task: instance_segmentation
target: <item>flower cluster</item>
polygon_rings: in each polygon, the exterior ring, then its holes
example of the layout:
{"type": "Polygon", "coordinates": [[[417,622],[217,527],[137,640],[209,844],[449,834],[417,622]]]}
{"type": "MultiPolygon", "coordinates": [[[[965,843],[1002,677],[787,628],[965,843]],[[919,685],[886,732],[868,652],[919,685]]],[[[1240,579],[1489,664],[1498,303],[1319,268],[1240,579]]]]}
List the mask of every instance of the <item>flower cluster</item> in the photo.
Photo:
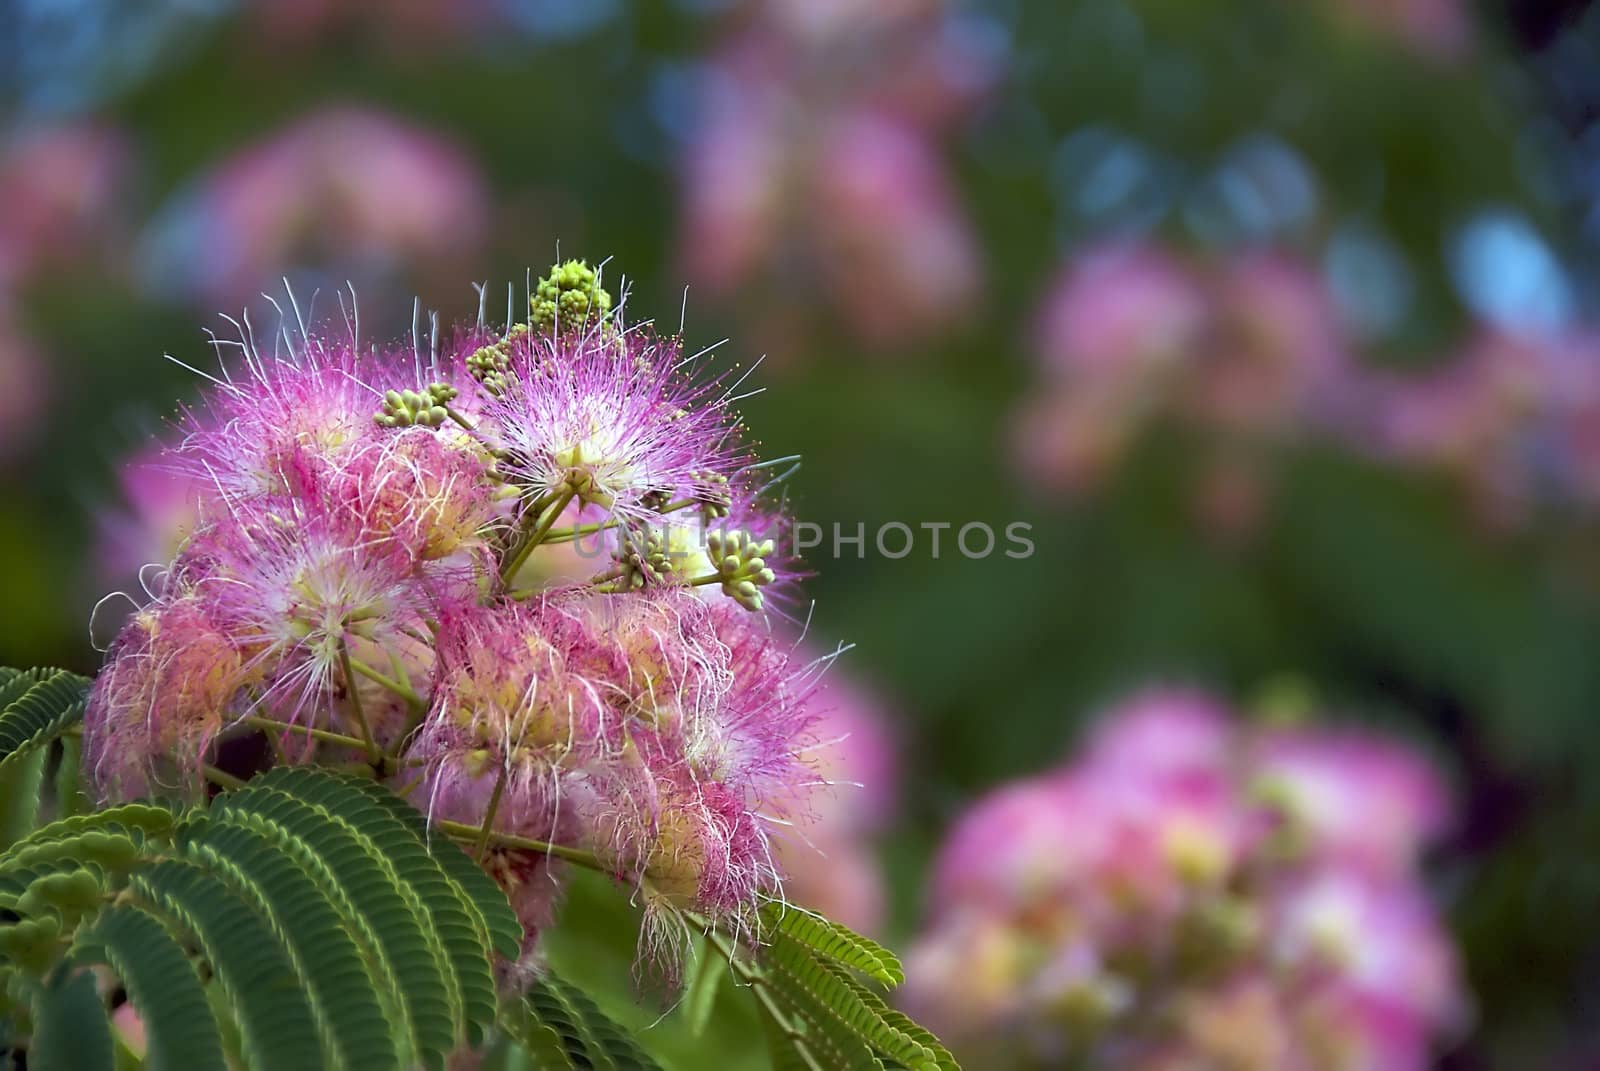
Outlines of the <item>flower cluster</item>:
{"type": "Polygon", "coordinates": [[[1116,245],[1094,250],[1074,259],[1047,296],[1038,329],[1042,385],[1018,420],[1018,451],[1025,471],[1045,485],[1074,492],[1101,480],[1148,424],[1165,418],[1209,433],[1217,448],[1206,460],[1209,489],[1238,487],[1240,475],[1252,476],[1261,446],[1281,442],[1308,427],[1329,427],[1341,412],[1349,362],[1341,328],[1331,301],[1314,273],[1286,255],[1258,253],[1214,264],[1188,262],[1155,246],[1116,245]]]}
{"type": "Polygon", "coordinates": [[[1406,1071],[1426,1067],[1431,1041],[1457,1023],[1463,1008],[1453,949],[1418,879],[1418,853],[1449,817],[1446,796],[1430,766],[1412,751],[1366,734],[1312,727],[1237,728],[1218,704],[1202,694],[1157,689],[1134,697],[1109,716],[1078,763],[1002,789],[981,802],[957,825],[941,855],[934,883],[931,924],[908,960],[908,1002],[947,1038],[1023,1066],[1109,1066],[1150,1071],[1192,1067],[1321,1071],[1406,1071]]]}
{"type": "Polygon", "coordinates": [[[1079,494],[1101,483],[1151,426],[1174,427],[1194,437],[1200,519],[1223,531],[1249,529],[1258,518],[1270,468],[1284,446],[1314,440],[1394,466],[1447,474],[1463,487],[1482,516],[1497,527],[1518,524],[1540,507],[1592,516],[1600,505],[1600,482],[1592,476],[1600,444],[1600,346],[1590,334],[1571,332],[1517,336],[1485,328],[1460,351],[1406,372],[1376,368],[1357,351],[1325,283],[1312,268],[1282,252],[1257,251],[1224,257],[1185,257],[1155,244],[1111,244],[1075,256],[1045,297],[1038,322],[1039,383],[1015,422],[1017,461],[1030,480],[1057,493],[1079,494]]]}
{"type": "Polygon", "coordinates": [[[220,735],[263,733],[279,762],[338,761],[384,779],[437,821],[479,828],[483,860],[512,893],[531,934],[547,919],[560,876],[550,863],[550,845],[635,882],[652,903],[715,915],[742,912],[780,889],[773,834],[807,809],[806,795],[820,780],[808,756],[820,746],[812,691],[824,661],[798,657],[769,599],[795,576],[768,536],[783,522],[762,504],[761,471],[729,403],[735,387],[648,324],[629,324],[587,264],[558,264],[528,297],[529,318],[494,333],[481,323],[439,350],[359,351],[354,342],[320,338],[286,318],[278,358],[257,348],[247,330],[238,363],[224,363],[205,402],[187,412],[164,462],[188,491],[174,508],[148,511],[161,522],[183,515],[178,552],[114,643],[85,718],[85,760],[103,796],[124,797],[169,788],[197,790],[220,735]],[[577,579],[561,551],[581,536],[603,540],[609,556],[577,579]]]}
{"type": "MultiPolygon", "coordinates": [[[[809,287],[857,334],[880,346],[934,333],[970,312],[980,298],[978,247],[940,155],[939,140],[995,77],[993,58],[947,3],[881,4],[858,2],[816,4],[787,0],[764,0],[745,9],[704,74],[700,121],[684,148],[684,267],[694,281],[715,293],[764,291],[771,279],[783,279],[779,292],[791,293],[797,282],[809,287]]],[[[794,314],[780,305],[770,315],[779,320],[794,314]]]]}
{"type": "Polygon", "coordinates": [[[380,112],[354,107],[332,107],[313,113],[230,155],[166,208],[150,239],[150,260],[158,286],[209,301],[233,303],[254,298],[262,282],[302,264],[315,264],[335,279],[340,270],[363,282],[394,282],[405,264],[427,265],[426,281],[434,284],[454,275],[479,250],[487,229],[490,195],[475,162],[452,140],[380,112]]]}

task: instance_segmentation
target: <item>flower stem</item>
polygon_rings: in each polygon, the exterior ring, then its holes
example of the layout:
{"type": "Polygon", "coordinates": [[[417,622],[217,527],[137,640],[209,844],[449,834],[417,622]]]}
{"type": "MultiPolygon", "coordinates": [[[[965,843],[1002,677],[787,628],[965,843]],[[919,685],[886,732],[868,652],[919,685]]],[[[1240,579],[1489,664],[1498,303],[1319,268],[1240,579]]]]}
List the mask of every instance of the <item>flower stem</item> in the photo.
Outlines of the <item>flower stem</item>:
{"type": "MultiPolygon", "coordinates": [[[[594,534],[620,526],[624,522],[617,517],[603,522],[596,522],[554,530],[547,534],[542,542],[548,544],[569,542],[590,534],[594,534]]],[[[693,498],[678,500],[664,506],[656,512],[661,516],[698,504],[693,498]]]]}
{"type": "Polygon", "coordinates": [[[347,735],[304,726],[282,723],[258,716],[246,716],[240,723],[250,727],[277,733],[288,732],[298,733],[323,742],[362,749],[366,746],[364,741],[347,735]]]}
{"type": "Polygon", "coordinates": [[[581,849],[488,830],[483,827],[434,818],[432,824],[452,837],[475,842],[486,835],[491,842],[510,847],[563,859],[599,872],[614,875],[614,869],[603,863],[594,853],[581,849]]]}
{"type": "Polygon", "coordinates": [[[355,672],[349,650],[347,639],[341,635],[339,642],[339,650],[347,692],[352,710],[358,723],[369,759],[375,767],[381,766],[384,758],[382,751],[378,748],[365,714],[364,709],[355,680],[355,672]]]}
{"type": "Polygon", "coordinates": [[[203,772],[207,779],[225,789],[236,789],[244,786],[246,781],[209,764],[203,764],[203,772]]]}
{"type": "Polygon", "coordinates": [[[404,699],[413,711],[426,709],[426,704],[413,688],[400,681],[385,675],[366,663],[345,654],[347,664],[355,671],[404,699]]]}
{"type": "Polygon", "coordinates": [[[544,512],[541,519],[509,551],[500,571],[501,585],[508,583],[526,561],[530,553],[540,544],[575,496],[575,492],[567,489],[558,495],[554,501],[544,512]]]}
{"type": "Polygon", "coordinates": [[[475,857],[481,863],[487,854],[493,825],[503,794],[508,774],[507,766],[502,764],[488,803],[482,823],[482,833],[477,848],[475,857]]]}

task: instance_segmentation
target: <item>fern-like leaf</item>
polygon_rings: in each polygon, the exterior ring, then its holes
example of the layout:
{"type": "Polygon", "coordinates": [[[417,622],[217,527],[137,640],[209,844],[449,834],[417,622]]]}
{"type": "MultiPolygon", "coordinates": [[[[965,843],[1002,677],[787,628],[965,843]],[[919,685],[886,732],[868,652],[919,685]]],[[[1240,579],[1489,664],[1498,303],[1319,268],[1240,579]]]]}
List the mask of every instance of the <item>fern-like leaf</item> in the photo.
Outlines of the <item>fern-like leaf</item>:
{"type": "Polygon", "coordinates": [[[63,670],[35,669],[15,674],[0,685],[0,774],[8,773],[9,766],[36,752],[82,719],[89,683],[87,679],[63,670]]]}
{"type": "Polygon", "coordinates": [[[449,980],[429,938],[427,920],[397,874],[369,838],[332,813],[272,786],[264,776],[239,790],[219,798],[215,808],[225,814],[235,810],[248,811],[278,825],[316,854],[334,875],[341,892],[364,918],[377,946],[385,970],[402,1002],[406,1031],[422,1061],[439,1068],[457,1043],[449,980]]]}
{"type": "MultiPolygon", "coordinates": [[[[420,909],[427,912],[440,946],[438,952],[454,983],[454,1006],[460,1027],[471,1044],[480,1044],[496,1020],[497,998],[490,968],[487,924],[464,890],[444,870],[419,829],[408,829],[397,813],[380,802],[383,797],[394,798],[392,793],[375,796],[373,783],[354,778],[331,776],[317,771],[286,768],[263,777],[263,782],[280,786],[343,817],[366,834],[415,891],[420,909]]],[[[501,905],[506,905],[506,897],[496,889],[494,894],[501,905]]]]}
{"type": "Polygon", "coordinates": [[[834,1021],[877,1052],[912,1071],[939,1071],[939,1061],[935,1053],[885,1019],[874,1005],[882,1006],[882,1001],[870,1002],[861,997],[862,988],[851,985],[848,976],[834,971],[806,945],[780,934],[766,952],[766,961],[775,986],[810,1020],[814,1020],[813,1003],[821,1006],[834,1021]]]}
{"type": "Polygon", "coordinates": [[[368,962],[346,919],[308,873],[271,835],[238,823],[204,822],[189,831],[189,850],[212,863],[247,896],[278,933],[306,985],[312,1011],[335,1064],[350,1070],[394,1068],[399,1059],[368,962]]]}
{"type": "Polygon", "coordinates": [[[183,949],[160,921],[141,906],[120,902],[103,911],[88,928],[79,933],[70,955],[73,963],[105,963],[121,979],[144,1024],[147,1041],[146,1065],[153,1071],[221,1071],[226,1067],[221,1040],[198,974],[183,949]]]}
{"type": "Polygon", "coordinates": [[[267,923],[217,877],[191,862],[164,860],[135,872],[130,886],[134,892],[170,913],[198,938],[201,950],[236,1012],[249,1064],[260,1071],[302,1071],[322,1062],[316,1026],[300,980],[267,923]]]}
{"type": "Polygon", "coordinates": [[[448,876],[458,885],[478,917],[488,944],[496,953],[508,959],[514,959],[520,954],[524,935],[522,926],[500,888],[460,845],[435,829],[428,827],[421,812],[394,794],[371,782],[358,782],[356,787],[364,792],[426,843],[429,851],[448,876]]]}
{"type": "Polygon", "coordinates": [[[762,919],[770,933],[787,937],[823,958],[858,971],[891,988],[904,983],[904,972],[898,958],[886,948],[838,923],[794,905],[773,901],[762,909],[762,919]]]}
{"type": "Polygon", "coordinates": [[[34,1002],[34,1037],[29,1056],[29,1067],[39,1071],[111,1071],[114,1066],[114,1048],[109,1020],[92,973],[85,971],[73,971],[65,965],[36,996],[34,1002]]]}

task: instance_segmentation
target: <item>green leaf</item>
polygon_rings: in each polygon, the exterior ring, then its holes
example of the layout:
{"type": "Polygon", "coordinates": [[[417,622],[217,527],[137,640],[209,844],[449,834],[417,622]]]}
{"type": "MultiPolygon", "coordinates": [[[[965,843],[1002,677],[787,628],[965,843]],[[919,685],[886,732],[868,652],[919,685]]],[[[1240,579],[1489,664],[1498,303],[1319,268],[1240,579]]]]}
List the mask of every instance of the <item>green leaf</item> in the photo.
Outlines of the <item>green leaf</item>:
{"type": "Polygon", "coordinates": [[[299,978],[269,926],[248,904],[217,877],[193,863],[165,859],[135,872],[129,888],[178,919],[198,938],[202,952],[222,986],[237,1017],[250,1065],[259,1071],[299,1071],[322,1064],[317,1028],[299,978]]]}
{"type": "Polygon", "coordinates": [[[276,930],[306,987],[309,1001],[334,1064],[349,1069],[380,1069],[396,1067],[399,1060],[377,991],[379,983],[369,968],[367,959],[338,907],[275,838],[259,830],[235,823],[205,822],[191,828],[190,850],[212,863],[246,895],[276,930]]]}
{"type": "Polygon", "coordinates": [[[838,923],[794,905],[773,901],[762,907],[762,919],[770,932],[786,936],[826,959],[858,971],[891,988],[904,983],[904,972],[898,958],[886,948],[838,923]]]}
{"type": "Polygon", "coordinates": [[[686,1025],[693,1037],[702,1035],[714,1009],[722,980],[726,976],[728,967],[726,959],[706,940],[702,940],[698,947],[692,974],[687,983],[683,1004],[683,1013],[686,1025]]]}
{"type": "Polygon", "coordinates": [[[582,1023],[598,1052],[591,1050],[591,1057],[602,1054],[605,1061],[595,1060],[596,1067],[610,1066],[622,1071],[660,1071],[659,1064],[642,1049],[628,1031],[604,1014],[586,993],[552,973],[547,975],[543,981],[546,986],[559,994],[582,1023]]]}
{"type": "MultiPolygon", "coordinates": [[[[372,840],[342,817],[276,787],[270,773],[233,792],[217,797],[212,812],[220,817],[240,810],[275,824],[317,856],[332,874],[338,891],[361,916],[381,958],[384,973],[400,999],[405,1031],[422,1061],[439,1068],[456,1045],[457,1035],[448,967],[439,959],[428,918],[413,889],[406,885],[372,840]]],[[[313,776],[332,778],[331,774],[314,772],[313,776]]]]}
{"type": "Polygon", "coordinates": [[[42,748],[23,753],[8,765],[4,772],[4,780],[0,782],[0,844],[9,845],[29,835],[39,824],[43,780],[49,754],[48,749],[42,748]]]}
{"type": "Polygon", "coordinates": [[[520,956],[525,935],[521,924],[503,892],[462,846],[446,835],[428,827],[422,813],[393,793],[372,782],[358,782],[357,787],[369,795],[427,843],[429,852],[463,892],[481,920],[489,944],[495,952],[508,960],[514,960],[520,956]]]}
{"type": "Polygon", "coordinates": [[[764,971],[765,983],[771,995],[784,1006],[792,1025],[800,1029],[804,1046],[801,1055],[809,1055],[830,1071],[881,1071],[882,1065],[860,1031],[853,1029],[803,981],[781,967],[773,966],[764,971]]]}
{"type": "Polygon", "coordinates": [[[144,1023],[148,1044],[146,1063],[150,1071],[224,1071],[226,1066],[219,1034],[198,975],[184,951],[159,920],[137,905],[122,902],[106,909],[77,938],[72,951],[73,962],[103,962],[117,974],[144,1023]]]}
{"type": "Polygon", "coordinates": [[[27,858],[31,850],[42,845],[55,845],[91,831],[102,831],[120,835],[164,838],[170,836],[177,823],[178,809],[169,804],[141,802],[122,805],[90,814],[72,816],[54,821],[13,844],[0,853],[0,870],[17,860],[27,858]]]}
{"type": "Polygon", "coordinates": [[[766,951],[765,962],[774,985],[810,1022],[817,1023],[816,1010],[819,1006],[836,1022],[871,1048],[913,1071],[938,1071],[939,1061],[936,1054],[886,1020],[873,1005],[860,996],[861,987],[849,984],[848,976],[835,972],[807,947],[782,933],[766,951]]]}
{"type": "MultiPolygon", "coordinates": [[[[279,785],[341,816],[367,834],[415,892],[420,909],[425,911],[439,942],[438,952],[454,980],[455,1011],[469,1043],[480,1044],[495,1023],[499,1005],[490,964],[489,930],[482,913],[459,883],[451,879],[438,859],[445,851],[429,852],[424,826],[404,820],[398,810],[386,805],[389,800],[420,818],[418,812],[375,783],[351,777],[332,776],[308,769],[285,769],[260,779],[269,784],[279,785]]],[[[506,912],[511,911],[506,897],[470,860],[466,860],[492,888],[492,899],[506,912]]]]}
{"type": "Polygon", "coordinates": [[[87,971],[74,971],[65,965],[37,995],[34,1002],[34,1036],[29,1051],[28,1066],[36,1071],[109,1071],[114,1067],[114,1051],[110,1023],[93,974],[87,971]]]}
{"type": "Polygon", "coordinates": [[[81,721],[87,696],[89,681],[85,678],[62,670],[34,669],[15,674],[0,684],[0,774],[8,773],[8,765],[43,748],[69,727],[81,721]]]}
{"type": "Polygon", "coordinates": [[[526,987],[523,1003],[524,1021],[513,1025],[529,1049],[536,1067],[544,1067],[533,1047],[539,1045],[551,1067],[599,1068],[603,1071],[660,1071],[660,1065],[644,1051],[627,1031],[605,1015],[584,992],[548,971],[526,987]],[[566,1063],[557,1062],[548,1045],[552,1036],[558,1043],[561,1057],[566,1063]]]}
{"type": "Polygon", "coordinates": [[[900,1011],[888,1005],[884,998],[856,979],[846,969],[824,962],[825,967],[838,978],[889,1027],[910,1039],[930,1055],[939,1071],[960,1071],[960,1065],[935,1035],[900,1011]]]}

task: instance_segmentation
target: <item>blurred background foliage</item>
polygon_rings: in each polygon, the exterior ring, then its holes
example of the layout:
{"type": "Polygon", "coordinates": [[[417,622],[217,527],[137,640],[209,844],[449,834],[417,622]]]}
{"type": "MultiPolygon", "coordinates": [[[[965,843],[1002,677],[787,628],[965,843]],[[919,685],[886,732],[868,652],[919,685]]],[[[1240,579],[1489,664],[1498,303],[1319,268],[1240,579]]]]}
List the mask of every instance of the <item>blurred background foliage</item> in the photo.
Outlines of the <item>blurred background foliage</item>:
{"type": "MultiPolygon", "coordinates": [[[[869,534],[866,553],[814,554],[815,633],[858,645],[843,664],[890,708],[904,753],[900,821],[883,848],[894,896],[889,936],[915,926],[928,853],[965,800],[1062,756],[1096,707],[1149,679],[1208,684],[1266,710],[1303,705],[1395,728],[1431,751],[1453,778],[1462,817],[1432,872],[1463,946],[1478,1016],[1446,1067],[1593,1067],[1600,894],[1600,795],[1587,775],[1600,759],[1600,554],[1586,378],[1600,376],[1600,349],[1586,339],[1600,277],[1600,15],[1579,2],[1111,0],[645,2],[286,0],[11,0],[0,8],[0,576],[0,657],[93,670],[89,611],[104,590],[137,588],[118,471],[198,384],[190,371],[213,360],[201,327],[248,306],[257,331],[274,332],[281,276],[337,325],[336,289],[350,278],[370,337],[407,337],[414,293],[447,324],[477,314],[476,279],[495,318],[500,287],[562,254],[604,258],[631,280],[634,315],[684,316],[691,349],[726,337],[744,362],[769,352],[747,412],[768,453],[804,455],[790,494],[801,519],[869,534]],[[1052,479],[1018,442],[1027,409],[1084,381],[1043,312],[1083,258],[1105,248],[1156,250],[1206,277],[1265,249],[1313,289],[1340,369],[1302,396],[1244,424],[1185,415],[1193,377],[1094,398],[1093,414],[1127,432],[1091,468],[1052,479]],[[1509,425],[1459,435],[1472,449],[1393,446],[1385,419],[1395,393],[1448,393],[1485,339],[1526,356],[1523,379],[1482,404],[1509,425]],[[875,553],[870,533],[888,522],[1032,523],[1033,557],[972,559],[925,541],[902,560],[875,553]]],[[[580,909],[555,944],[637,1021],[626,968],[632,940],[603,901],[580,909]]],[[[1157,314],[1134,302],[1130,331],[1157,314]]]]}

